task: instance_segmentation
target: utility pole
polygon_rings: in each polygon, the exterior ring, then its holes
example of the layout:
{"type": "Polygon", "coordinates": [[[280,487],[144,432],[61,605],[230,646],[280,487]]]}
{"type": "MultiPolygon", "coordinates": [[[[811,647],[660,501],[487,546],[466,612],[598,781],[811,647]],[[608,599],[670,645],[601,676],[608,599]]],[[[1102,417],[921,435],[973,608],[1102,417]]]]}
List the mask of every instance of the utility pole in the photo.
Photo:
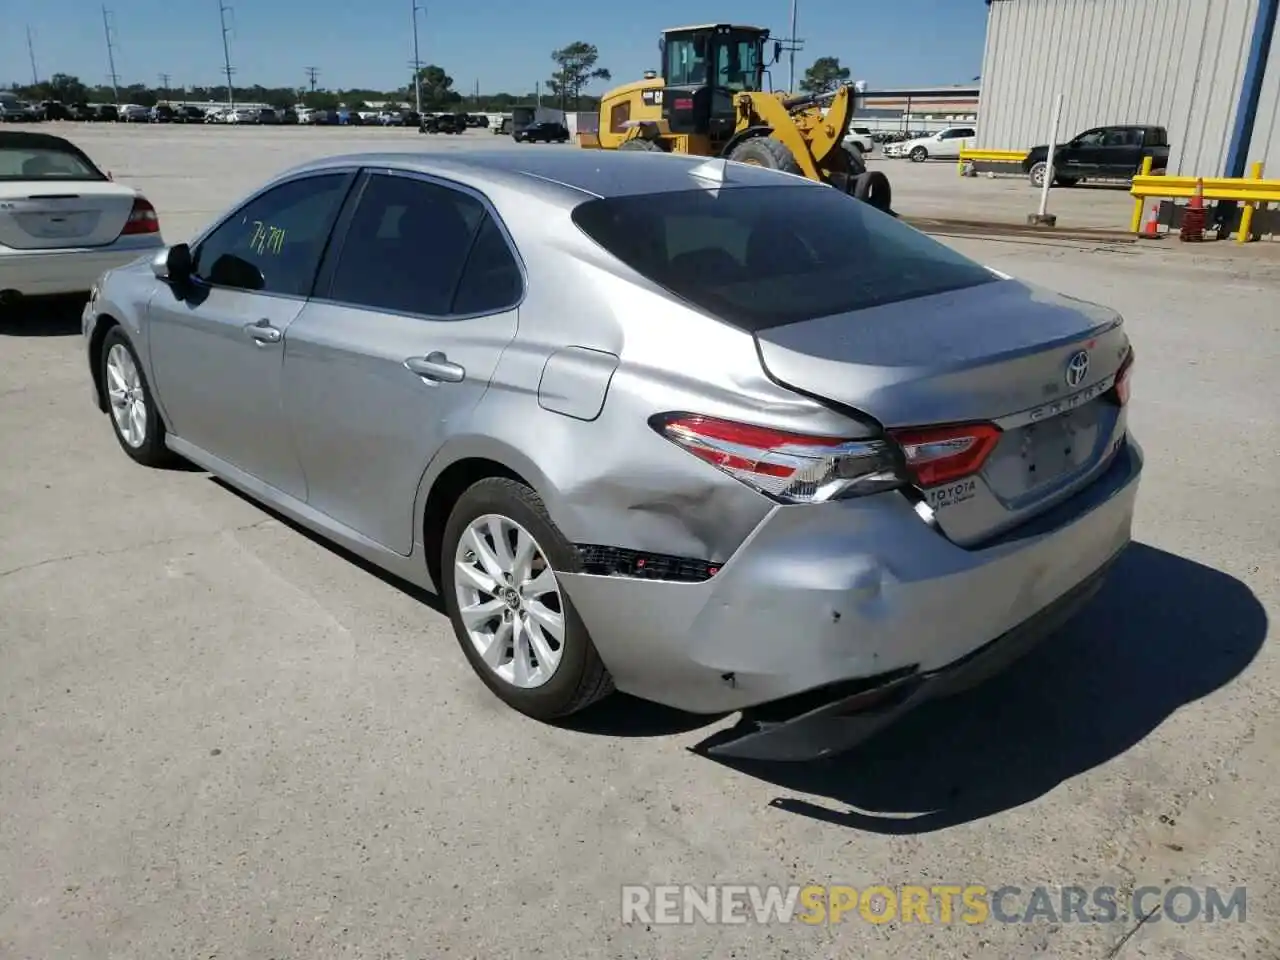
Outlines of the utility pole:
{"type": "Polygon", "coordinates": [[[794,93],[796,89],[795,72],[796,53],[803,49],[804,41],[797,38],[797,28],[798,0],[791,0],[790,7],[790,35],[781,41],[782,50],[788,53],[788,91],[794,93]]]}
{"type": "Polygon", "coordinates": [[[314,94],[317,87],[317,78],[319,71],[318,67],[309,66],[304,69],[307,75],[310,93],[314,94]]]}
{"type": "Polygon", "coordinates": [[[223,0],[218,0],[224,56],[224,66],[229,110],[234,110],[234,94],[232,82],[232,75],[234,71],[230,61],[228,36],[230,29],[227,25],[226,15],[229,11],[233,12],[231,7],[223,0]]]}
{"type": "Polygon", "coordinates": [[[38,85],[39,81],[31,29],[29,24],[26,29],[27,44],[32,72],[32,79],[33,85],[38,85]]]}
{"type": "Polygon", "coordinates": [[[167,73],[161,73],[157,74],[162,86],[163,101],[168,103],[169,97],[169,91],[171,80],[171,75],[167,73]]]}
{"type": "Polygon", "coordinates": [[[412,6],[411,14],[412,20],[413,46],[413,83],[415,110],[421,117],[421,66],[418,27],[418,11],[422,11],[425,19],[426,11],[425,6],[421,6],[417,0],[411,0],[412,6]]]}
{"type": "Polygon", "coordinates": [[[119,77],[116,71],[114,56],[114,44],[110,22],[110,13],[104,4],[102,8],[102,14],[109,66],[108,78],[112,87],[115,104],[119,106],[119,96],[118,85],[119,77]]]}

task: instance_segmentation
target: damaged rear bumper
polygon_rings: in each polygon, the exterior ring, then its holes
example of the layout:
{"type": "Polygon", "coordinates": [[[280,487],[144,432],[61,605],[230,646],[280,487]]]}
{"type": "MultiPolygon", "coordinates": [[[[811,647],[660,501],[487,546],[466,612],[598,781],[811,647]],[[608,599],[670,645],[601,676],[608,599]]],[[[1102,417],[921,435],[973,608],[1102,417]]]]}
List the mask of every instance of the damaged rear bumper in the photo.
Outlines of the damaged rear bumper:
{"type": "Polygon", "coordinates": [[[744,710],[739,723],[718,735],[702,750],[710,756],[761,761],[806,761],[837,754],[855,747],[906,713],[928,701],[967,690],[1000,673],[1065,624],[1100,590],[1106,575],[1120,554],[1116,554],[1107,564],[1049,606],[1001,636],[952,663],[927,672],[910,668],[862,681],[852,693],[848,683],[744,710]]]}

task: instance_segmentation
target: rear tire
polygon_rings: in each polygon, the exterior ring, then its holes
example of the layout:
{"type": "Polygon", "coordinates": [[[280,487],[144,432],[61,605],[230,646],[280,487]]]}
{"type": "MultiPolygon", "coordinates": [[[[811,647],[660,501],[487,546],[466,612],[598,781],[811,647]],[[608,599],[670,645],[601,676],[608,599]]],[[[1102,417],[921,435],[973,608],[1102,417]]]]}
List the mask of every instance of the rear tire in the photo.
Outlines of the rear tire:
{"type": "Polygon", "coordinates": [[[645,152],[665,152],[654,142],[649,140],[637,138],[633,138],[622,142],[617,149],[621,150],[645,152]]]}
{"type": "Polygon", "coordinates": [[[728,156],[729,160],[760,166],[793,174],[803,176],[803,171],[788,147],[771,135],[753,137],[735,146],[728,156]]]}
{"type": "Polygon", "coordinates": [[[1031,185],[1038,189],[1043,187],[1045,178],[1047,174],[1047,163],[1043,160],[1032,165],[1028,173],[1028,178],[1031,185]]]}
{"type": "Polygon", "coordinates": [[[444,530],[441,560],[441,591],[457,638],[470,664],[489,689],[512,708],[535,719],[549,720],[575,713],[611,693],[614,685],[584,625],[556,574],[581,570],[578,551],[557,528],[536,493],[520,481],[500,477],[482,480],[468,488],[456,502],[444,530]],[[533,547],[526,562],[513,561],[523,543],[533,547]],[[495,549],[494,535],[506,541],[495,549]],[[551,622],[560,626],[558,630],[540,625],[551,622]],[[476,547],[476,534],[487,554],[476,547]]]}

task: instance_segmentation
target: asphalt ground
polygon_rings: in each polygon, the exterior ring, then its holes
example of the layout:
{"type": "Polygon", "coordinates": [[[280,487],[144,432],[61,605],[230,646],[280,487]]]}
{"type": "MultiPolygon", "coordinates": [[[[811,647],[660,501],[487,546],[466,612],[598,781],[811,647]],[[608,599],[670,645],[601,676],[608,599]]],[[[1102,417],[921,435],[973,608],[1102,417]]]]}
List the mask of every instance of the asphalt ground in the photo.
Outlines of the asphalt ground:
{"type": "MultiPolygon", "coordinates": [[[[433,598],[378,575],[196,471],[137,468],[118,450],[106,418],[91,406],[76,309],[25,311],[0,323],[0,954],[7,958],[687,958],[1129,958],[1274,960],[1280,953],[1280,664],[1273,644],[1280,601],[1280,399],[1280,271],[1272,258],[1153,248],[946,239],[961,250],[1013,275],[1122,310],[1138,353],[1130,421],[1148,456],[1132,546],[1100,596],[1063,632],[1007,674],[962,697],[928,707],[857,751],[820,764],[726,767],[692,749],[722,726],[618,696],[567,727],[537,724],[506,709],[474,678],[433,598]],[[943,922],[940,908],[878,925],[853,909],[836,924],[622,922],[623,885],[712,884],[1019,887],[985,923],[943,922]],[[1179,923],[1161,911],[1142,923],[1127,915],[1127,896],[1146,885],[1247,893],[1246,915],[1179,923]],[[1062,888],[1114,887],[1123,910],[1098,923],[1063,914],[1062,888]]],[[[268,175],[308,157],[395,143],[422,150],[515,144],[488,134],[436,138],[403,131],[88,126],[62,128],[121,180],[141,186],[158,206],[166,237],[180,241],[268,175]]],[[[946,215],[926,181],[934,170],[889,163],[901,206],[946,215]]]]}

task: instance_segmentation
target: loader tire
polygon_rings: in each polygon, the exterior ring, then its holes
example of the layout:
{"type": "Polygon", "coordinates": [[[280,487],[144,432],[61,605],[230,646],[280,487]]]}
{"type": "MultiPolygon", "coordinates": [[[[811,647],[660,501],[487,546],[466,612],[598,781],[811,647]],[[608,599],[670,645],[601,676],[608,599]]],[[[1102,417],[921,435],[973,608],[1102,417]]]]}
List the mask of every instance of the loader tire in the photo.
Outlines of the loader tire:
{"type": "Polygon", "coordinates": [[[617,149],[622,150],[650,152],[663,152],[660,146],[652,141],[638,138],[634,138],[622,142],[617,149]]]}
{"type": "Polygon", "coordinates": [[[803,172],[799,164],[787,146],[772,136],[755,136],[735,146],[727,158],[737,162],[755,165],[803,176],[803,172]]]}
{"type": "Polygon", "coordinates": [[[879,210],[887,213],[891,211],[892,191],[890,182],[882,171],[866,171],[856,178],[854,186],[854,196],[879,210]]]}
{"type": "Polygon", "coordinates": [[[859,149],[851,147],[842,147],[846,155],[845,159],[847,166],[847,174],[851,177],[855,178],[865,173],[867,170],[864,157],[859,149]]]}

